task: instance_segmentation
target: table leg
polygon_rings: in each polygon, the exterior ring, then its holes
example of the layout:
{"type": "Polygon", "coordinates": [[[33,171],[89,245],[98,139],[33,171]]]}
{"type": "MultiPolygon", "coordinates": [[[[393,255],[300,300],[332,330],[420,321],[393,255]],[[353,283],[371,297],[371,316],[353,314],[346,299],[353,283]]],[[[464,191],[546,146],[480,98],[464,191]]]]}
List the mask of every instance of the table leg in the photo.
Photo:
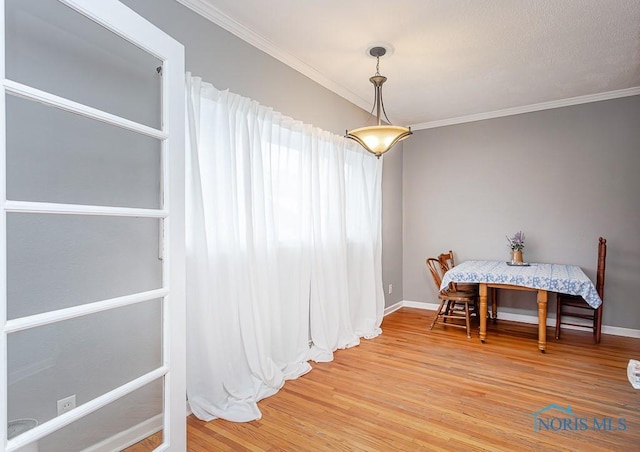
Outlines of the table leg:
{"type": "Polygon", "coordinates": [[[545,290],[538,290],[537,294],[538,314],[539,333],[538,334],[538,347],[542,353],[545,353],[546,347],[546,330],[547,310],[548,292],[545,290]]]}
{"type": "Polygon", "coordinates": [[[480,303],[480,339],[484,344],[486,337],[487,315],[488,306],[487,299],[487,284],[480,283],[479,287],[480,303]]]}

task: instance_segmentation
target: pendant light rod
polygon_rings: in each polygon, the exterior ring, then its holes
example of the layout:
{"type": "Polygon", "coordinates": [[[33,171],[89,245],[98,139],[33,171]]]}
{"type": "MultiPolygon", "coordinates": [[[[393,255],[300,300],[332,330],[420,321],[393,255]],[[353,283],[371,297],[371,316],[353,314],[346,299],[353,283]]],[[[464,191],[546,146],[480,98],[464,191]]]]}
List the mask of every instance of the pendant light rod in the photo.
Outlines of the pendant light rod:
{"type": "Polygon", "coordinates": [[[376,118],[378,126],[382,125],[380,111],[383,113],[387,123],[391,123],[385,111],[382,96],[382,86],[387,80],[387,78],[381,75],[379,70],[380,58],[386,54],[387,50],[383,47],[378,46],[370,48],[369,52],[371,56],[376,58],[376,74],[368,80],[374,85],[374,105],[371,114],[376,110],[376,118]]]}
{"type": "Polygon", "coordinates": [[[391,123],[387,116],[382,99],[382,84],[387,80],[385,76],[377,75],[370,78],[371,83],[374,85],[375,98],[374,103],[374,109],[371,113],[375,110],[376,114],[377,125],[380,126],[381,124],[381,111],[382,111],[387,122],[387,123],[391,123]]]}

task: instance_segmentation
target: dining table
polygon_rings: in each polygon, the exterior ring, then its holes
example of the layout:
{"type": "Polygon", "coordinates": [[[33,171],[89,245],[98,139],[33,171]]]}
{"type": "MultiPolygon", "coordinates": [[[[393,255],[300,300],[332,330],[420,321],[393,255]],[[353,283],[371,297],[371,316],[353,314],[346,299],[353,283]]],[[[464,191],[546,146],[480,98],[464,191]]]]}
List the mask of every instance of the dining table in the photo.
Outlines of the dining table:
{"type": "MultiPolygon", "coordinates": [[[[442,279],[440,290],[444,291],[448,290],[451,283],[479,283],[480,321],[480,341],[485,344],[487,333],[488,289],[511,289],[537,292],[538,322],[538,349],[544,354],[546,350],[546,332],[548,293],[552,292],[579,295],[594,309],[600,306],[602,302],[593,283],[579,266],[565,264],[537,263],[514,264],[504,261],[480,260],[468,260],[457,265],[446,272],[442,279]]],[[[493,314],[495,318],[495,305],[493,314]]]]}

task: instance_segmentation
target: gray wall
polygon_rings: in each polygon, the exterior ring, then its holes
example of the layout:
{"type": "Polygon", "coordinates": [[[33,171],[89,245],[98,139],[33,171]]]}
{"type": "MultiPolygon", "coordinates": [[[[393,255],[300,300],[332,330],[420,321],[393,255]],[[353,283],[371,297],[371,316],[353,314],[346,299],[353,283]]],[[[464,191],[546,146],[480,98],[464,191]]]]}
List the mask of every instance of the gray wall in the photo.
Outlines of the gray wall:
{"type": "Polygon", "coordinates": [[[403,153],[404,141],[384,155],[384,162],[382,182],[383,188],[382,230],[383,244],[382,250],[383,272],[383,281],[386,305],[388,307],[403,300],[403,252],[402,223],[403,216],[402,193],[402,171],[403,153]],[[393,285],[392,293],[389,294],[389,284],[393,285]]]}
{"type": "MultiPolygon", "coordinates": [[[[249,97],[286,115],[340,135],[348,129],[365,124],[370,118],[368,113],[319,85],[308,78],[228,32],[173,0],[121,0],[127,5],[185,46],[187,70],[213,84],[219,89],[228,89],[238,94],[249,97]]],[[[402,143],[384,157],[383,186],[383,276],[386,306],[402,301],[402,220],[401,211],[402,143]],[[388,294],[388,284],[393,284],[393,294],[388,294]]]]}
{"type": "MultiPolygon", "coordinates": [[[[606,237],[608,245],[607,266],[603,319],[604,325],[640,329],[640,306],[636,296],[640,286],[640,96],[624,98],[421,131],[405,142],[403,166],[404,234],[403,286],[405,300],[436,303],[436,294],[424,263],[425,258],[453,248],[458,262],[470,259],[508,260],[509,252],[505,236],[522,229],[526,235],[525,261],[578,264],[595,281],[598,236],[606,237]]],[[[504,311],[535,315],[535,302],[529,294],[503,291],[501,302],[504,311]]],[[[556,311],[554,298],[549,311],[556,311]]]]}

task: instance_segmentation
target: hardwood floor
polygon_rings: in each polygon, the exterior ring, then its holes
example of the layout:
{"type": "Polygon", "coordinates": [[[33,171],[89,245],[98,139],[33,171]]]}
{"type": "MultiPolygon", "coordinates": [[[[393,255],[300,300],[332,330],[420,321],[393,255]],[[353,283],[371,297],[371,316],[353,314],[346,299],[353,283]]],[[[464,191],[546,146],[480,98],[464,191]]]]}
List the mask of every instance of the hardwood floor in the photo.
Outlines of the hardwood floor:
{"type": "Polygon", "coordinates": [[[313,364],[314,370],[299,379],[287,382],[279,393],[258,403],[264,417],[250,423],[234,423],[218,419],[207,423],[188,416],[188,451],[512,451],[516,450],[619,451],[640,450],[640,390],[634,390],[627,380],[626,367],[629,358],[640,359],[640,339],[603,335],[601,345],[593,344],[590,332],[563,330],[562,340],[556,341],[549,327],[547,354],[540,353],[537,348],[537,326],[505,321],[489,322],[487,342],[481,345],[476,332],[469,340],[463,330],[439,325],[428,331],[434,312],[405,308],[387,316],[382,324],[383,334],[374,340],[363,340],[359,347],[336,351],[334,362],[313,364]],[[533,416],[552,403],[558,407],[533,416]],[[571,414],[560,411],[569,407],[571,414]],[[533,429],[537,418],[538,432],[533,429]]]}
{"type": "Polygon", "coordinates": [[[188,450],[193,451],[287,450],[332,451],[505,450],[584,450],[640,450],[640,390],[634,390],[627,379],[626,368],[629,358],[640,359],[640,339],[604,335],[599,345],[594,345],[589,332],[563,330],[562,340],[556,342],[549,328],[547,354],[537,350],[537,326],[499,320],[495,325],[489,321],[487,343],[481,344],[476,333],[470,340],[461,329],[438,325],[431,331],[427,330],[434,312],[405,308],[385,317],[382,327],[384,334],[372,340],[363,340],[359,347],[336,351],[334,362],[313,364],[314,370],[297,380],[287,381],[279,393],[259,403],[263,418],[246,424],[218,420],[203,422],[192,416],[188,417],[188,450]],[[534,428],[534,414],[553,403],[565,410],[570,405],[571,415],[553,408],[538,415],[538,432],[534,428]]]}
{"type": "Polygon", "coordinates": [[[162,430],[129,447],[122,452],[149,452],[154,450],[163,443],[162,430]]]}

